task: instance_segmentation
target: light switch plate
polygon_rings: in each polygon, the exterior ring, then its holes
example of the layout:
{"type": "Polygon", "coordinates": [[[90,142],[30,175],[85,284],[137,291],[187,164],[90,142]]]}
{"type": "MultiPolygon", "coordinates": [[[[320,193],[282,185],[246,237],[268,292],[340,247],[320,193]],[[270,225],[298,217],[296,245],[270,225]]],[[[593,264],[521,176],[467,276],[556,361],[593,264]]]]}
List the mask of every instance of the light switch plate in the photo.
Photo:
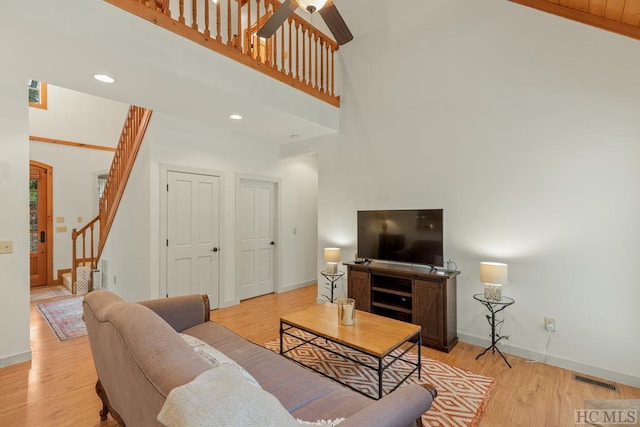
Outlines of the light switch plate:
{"type": "Polygon", "coordinates": [[[9,254],[13,253],[13,241],[0,241],[0,254],[9,254]]]}

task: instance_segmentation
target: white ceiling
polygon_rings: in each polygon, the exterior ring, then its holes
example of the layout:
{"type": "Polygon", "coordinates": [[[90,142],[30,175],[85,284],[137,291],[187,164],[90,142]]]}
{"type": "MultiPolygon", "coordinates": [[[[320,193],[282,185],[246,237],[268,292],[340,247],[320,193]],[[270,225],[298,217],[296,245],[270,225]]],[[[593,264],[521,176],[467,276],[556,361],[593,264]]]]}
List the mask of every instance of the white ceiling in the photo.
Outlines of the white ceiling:
{"type": "Polygon", "coordinates": [[[38,46],[38,56],[24,57],[30,78],[129,104],[135,104],[173,115],[203,122],[244,136],[281,144],[298,142],[339,131],[339,109],[161,28],[102,1],[70,0],[38,0],[39,16],[30,15],[30,2],[14,2],[4,7],[2,30],[5,40],[12,34],[21,34],[5,47],[23,52],[38,46]],[[117,78],[117,84],[109,85],[95,81],[92,76],[96,73],[104,73],[117,78]],[[228,118],[231,113],[241,114],[245,119],[237,122],[228,118]]]}

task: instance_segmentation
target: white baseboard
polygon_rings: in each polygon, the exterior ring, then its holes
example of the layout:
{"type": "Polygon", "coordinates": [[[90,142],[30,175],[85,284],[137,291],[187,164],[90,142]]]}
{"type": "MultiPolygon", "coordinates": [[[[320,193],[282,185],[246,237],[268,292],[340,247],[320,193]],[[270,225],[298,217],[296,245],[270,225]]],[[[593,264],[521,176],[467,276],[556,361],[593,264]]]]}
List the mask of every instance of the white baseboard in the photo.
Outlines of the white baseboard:
{"type": "Polygon", "coordinates": [[[285,286],[278,290],[277,293],[282,293],[297,289],[303,288],[311,285],[317,283],[316,279],[305,281],[294,284],[285,286]]]}
{"type": "MultiPolygon", "coordinates": [[[[640,378],[631,375],[618,372],[551,355],[507,344],[500,342],[499,347],[502,352],[538,362],[592,376],[635,387],[640,387],[640,378]]],[[[458,337],[460,341],[486,348],[490,345],[490,341],[484,338],[458,333],[458,337]]]]}
{"type": "Polygon", "coordinates": [[[30,349],[29,351],[12,355],[6,357],[0,358],[0,368],[28,361],[32,360],[32,352],[30,349]]]}

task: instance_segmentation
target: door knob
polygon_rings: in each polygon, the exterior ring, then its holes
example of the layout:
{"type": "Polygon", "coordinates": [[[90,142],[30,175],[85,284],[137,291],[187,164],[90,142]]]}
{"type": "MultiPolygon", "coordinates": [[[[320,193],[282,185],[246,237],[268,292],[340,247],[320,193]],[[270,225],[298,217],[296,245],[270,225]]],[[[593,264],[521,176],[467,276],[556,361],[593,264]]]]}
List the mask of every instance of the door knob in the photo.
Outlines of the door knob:
{"type": "Polygon", "coordinates": [[[41,243],[45,243],[46,240],[46,236],[45,231],[41,231],[40,234],[40,241],[41,243]]]}
{"type": "Polygon", "coordinates": [[[213,252],[218,252],[219,248],[218,250],[218,247],[214,247],[214,248],[210,250],[213,252]]]}

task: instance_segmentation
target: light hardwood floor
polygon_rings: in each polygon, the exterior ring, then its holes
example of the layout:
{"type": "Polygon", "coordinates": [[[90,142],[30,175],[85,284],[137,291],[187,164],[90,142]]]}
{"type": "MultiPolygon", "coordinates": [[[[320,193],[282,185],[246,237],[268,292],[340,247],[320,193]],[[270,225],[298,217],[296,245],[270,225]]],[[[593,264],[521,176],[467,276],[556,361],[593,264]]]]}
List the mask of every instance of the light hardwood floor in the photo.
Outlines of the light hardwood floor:
{"type": "MultiPolygon", "coordinates": [[[[59,343],[32,303],[31,308],[31,342],[33,353],[33,361],[0,369],[0,426],[116,426],[111,417],[104,423],[100,422],[98,413],[101,404],[94,391],[96,376],[87,336],[59,343]]],[[[509,369],[497,355],[488,354],[476,362],[475,357],[481,348],[460,342],[449,354],[427,348],[423,349],[423,355],[452,365],[495,378],[497,382],[480,423],[480,427],[508,426],[573,426],[573,410],[582,408],[586,399],[640,399],[640,389],[619,385],[619,391],[615,392],[573,381],[572,372],[510,356],[513,368],[509,369]]],[[[305,288],[282,294],[273,294],[248,300],[236,306],[213,311],[211,319],[259,344],[278,338],[278,317],[316,303],[316,285],[305,288]]]]}

